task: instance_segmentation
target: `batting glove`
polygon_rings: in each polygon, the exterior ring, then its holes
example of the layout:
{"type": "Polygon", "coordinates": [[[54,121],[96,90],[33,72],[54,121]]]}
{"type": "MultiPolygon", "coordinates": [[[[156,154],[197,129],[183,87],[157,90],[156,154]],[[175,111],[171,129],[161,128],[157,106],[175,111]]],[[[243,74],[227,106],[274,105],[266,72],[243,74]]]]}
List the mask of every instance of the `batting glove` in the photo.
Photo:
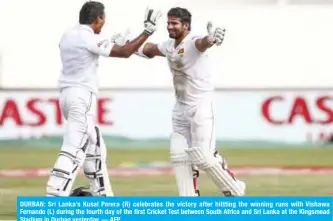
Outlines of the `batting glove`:
{"type": "Polygon", "coordinates": [[[145,32],[149,34],[149,35],[153,34],[157,27],[157,23],[160,18],[162,15],[161,11],[153,9],[147,8],[145,13],[144,26],[145,32]]]}
{"type": "Polygon", "coordinates": [[[122,33],[118,33],[112,36],[111,41],[111,42],[116,44],[120,46],[124,46],[129,40],[130,42],[131,36],[131,34],[129,29],[126,30],[126,31],[122,33]]]}
{"type": "Polygon", "coordinates": [[[225,33],[225,29],[219,27],[213,28],[213,26],[212,22],[208,22],[207,25],[208,39],[211,44],[217,44],[215,45],[220,46],[222,43],[224,39],[225,33]]]}

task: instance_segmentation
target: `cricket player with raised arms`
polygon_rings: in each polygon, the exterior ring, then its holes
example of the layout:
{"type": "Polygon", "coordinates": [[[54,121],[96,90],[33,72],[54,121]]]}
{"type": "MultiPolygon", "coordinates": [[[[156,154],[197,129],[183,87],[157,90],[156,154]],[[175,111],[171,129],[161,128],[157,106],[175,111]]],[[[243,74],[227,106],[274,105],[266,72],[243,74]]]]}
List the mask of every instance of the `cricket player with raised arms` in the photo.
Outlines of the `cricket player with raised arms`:
{"type": "Polygon", "coordinates": [[[168,11],[167,29],[169,33],[169,39],[158,44],[146,42],[138,50],[136,54],[145,58],[152,58],[156,56],[166,57],[170,69],[172,73],[176,99],[176,103],[173,110],[173,132],[171,136],[170,158],[176,178],[178,190],[180,196],[196,196],[200,195],[196,183],[198,175],[198,169],[204,171],[212,180],[218,188],[226,196],[241,196],[245,194],[245,183],[235,178],[235,177],[228,167],[225,159],[216,151],[214,108],[213,100],[214,92],[213,71],[209,62],[208,56],[205,52],[214,45],[220,46],[224,40],[225,30],[219,27],[215,28],[211,22],[207,22],[207,35],[203,36],[198,36],[191,33],[191,14],[186,8],[175,7],[168,11]]]}
{"type": "Polygon", "coordinates": [[[156,29],[156,25],[161,15],[160,11],[148,8],[145,13],[143,19],[144,30],[140,35],[125,45],[121,46],[114,43],[111,38],[102,37],[100,33],[105,21],[104,6],[101,2],[89,1],[82,6],[79,16],[79,24],[63,34],[59,46],[62,65],[62,69],[59,80],[59,86],[60,92],[59,101],[61,110],[64,117],[67,121],[65,132],[61,149],[51,172],[47,182],[46,193],[47,196],[69,196],[79,168],[83,168],[84,173],[88,180],[91,191],[93,196],[114,196],[108,174],[106,159],[107,157],[107,150],[99,129],[95,124],[96,98],[99,89],[97,72],[98,66],[98,60],[100,56],[111,57],[127,58],[137,51],[140,46],[153,34],[156,29]]]}

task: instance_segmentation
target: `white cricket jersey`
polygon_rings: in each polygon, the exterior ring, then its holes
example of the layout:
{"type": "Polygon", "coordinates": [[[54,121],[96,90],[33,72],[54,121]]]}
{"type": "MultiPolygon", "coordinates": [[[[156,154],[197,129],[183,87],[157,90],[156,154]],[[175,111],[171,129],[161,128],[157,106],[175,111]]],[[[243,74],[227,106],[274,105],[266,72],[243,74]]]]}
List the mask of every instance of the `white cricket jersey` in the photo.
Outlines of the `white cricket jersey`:
{"type": "Polygon", "coordinates": [[[109,57],[110,52],[114,44],[111,41],[111,39],[107,39],[93,32],[92,28],[87,25],[78,25],[68,31],[63,35],[59,45],[62,65],[62,69],[58,83],[60,89],[68,87],[82,87],[94,93],[97,93],[99,88],[97,71],[98,67],[98,60],[100,55],[102,56],[109,57]]]}
{"type": "Polygon", "coordinates": [[[203,100],[204,99],[212,99],[214,88],[213,75],[210,69],[209,58],[205,53],[198,51],[195,45],[195,40],[200,37],[189,34],[183,40],[177,47],[174,47],[175,42],[174,38],[158,44],[159,51],[167,57],[169,67],[173,75],[173,81],[176,97],[178,102],[189,105],[194,105],[203,100]]]}

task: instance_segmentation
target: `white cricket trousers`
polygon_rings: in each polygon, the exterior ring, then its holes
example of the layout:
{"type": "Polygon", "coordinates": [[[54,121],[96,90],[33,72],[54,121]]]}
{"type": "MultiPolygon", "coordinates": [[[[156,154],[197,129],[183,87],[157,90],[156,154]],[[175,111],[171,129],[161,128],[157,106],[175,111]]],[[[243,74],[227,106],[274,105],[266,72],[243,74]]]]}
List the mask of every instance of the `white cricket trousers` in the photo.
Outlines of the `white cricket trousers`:
{"type": "Polygon", "coordinates": [[[204,151],[208,151],[214,154],[216,150],[216,144],[214,118],[214,111],[213,104],[211,100],[207,100],[201,102],[194,106],[187,105],[177,102],[173,110],[172,118],[173,126],[173,131],[182,135],[186,138],[189,148],[194,146],[202,148],[204,151]]]}
{"type": "MultiPolygon", "coordinates": [[[[60,154],[53,170],[56,177],[58,172],[68,174],[69,174],[65,186],[60,188],[64,189],[60,194],[63,195],[68,195],[76,176],[76,172],[79,167],[83,168],[85,176],[87,177],[93,195],[104,196],[113,196],[113,193],[107,170],[107,152],[105,143],[100,131],[96,125],[95,121],[96,105],[96,94],[93,93],[85,89],[76,87],[70,87],[62,90],[60,94],[60,107],[63,115],[67,121],[67,123],[60,154]],[[64,156],[72,159],[70,162],[64,156]],[[65,160],[67,163],[67,168],[66,165],[65,160]]],[[[49,182],[50,195],[59,195],[59,192],[52,191],[55,189],[59,189],[59,184],[52,184],[52,179],[49,182]]]]}
{"type": "Polygon", "coordinates": [[[96,139],[95,124],[96,98],[95,94],[85,89],[77,87],[70,87],[63,89],[60,93],[59,104],[63,115],[67,121],[65,132],[63,140],[63,146],[66,146],[70,148],[78,148],[83,146],[87,140],[87,137],[92,143],[96,143],[97,137],[96,139]]]}
{"type": "MultiPolygon", "coordinates": [[[[236,180],[233,174],[229,168],[225,159],[218,152],[216,147],[215,120],[213,102],[210,100],[205,100],[193,106],[177,103],[174,108],[172,117],[173,125],[173,132],[183,135],[187,142],[188,148],[200,148],[204,154],[211,154],[221,166],[228,174],[227,179],[224,174],[210,175],[213,176],[218,176],[218,178],[214,177],[214,179],[226,179],[233,184],[236,180]],[[228,176],[232,176],[232,179],[228,176]]],[[[174,165],[179,193],[180,192],[186,192],[181,188],[186,185],[186,189],[192,188],[188,181],[190,176],[187,169],[178,170],[182,171],[177,174],[177,165],[174,165]]],[[[198,191],[197,184],[197,179],[199,175],[198,165],[192,165],[193,179],[193,186],[196,191],[198,191]]],[[[219,184],[215,184],[220,188],[224,195],[231,195],[230,187],[219,184]]],[[[211,162],[214,168],[215,163],[211,162]]],[[[182,147],[178,147],[180,151],[182,147]]],[[[206,171],[204,172],[209,173],[210,171],[206,171]]]]}
{"type": "MultiPolygon", "coordinates": [[[[215,126],[214,109],[212,101],[207,99],[193,106],[188,105],[177,102],[173,110],[172,118],[173,132],[182,135],[186,139],[188,147],[198,147],[202,149],[202,151],[215,157],[222,164],[224,159],[219,154],[216,148],[215,131],[215,126]]],[[[174,166],[179,194],[186,196],[192,196],[193,192],[189,191],[194,188],[195,194],[200,195],[198,188],[197,180],[199,176],[199,171],[196,165],[191,166],[191,173],[185,165],[178,166],[175,160],[174,166]],[[189,181],[192,177],[193,181],[189,181]]],[[[171,155],[175,154],[178,150],[181,157],[182,151],[186,155],[184,147],[179,147],[175,150],[171,150],[171,155]]]]}
{"type": "Polygon", "coordinates": [[[61,150],[55,163],[48,180],[46,191],[47,196],[68,196],[79,169],[83,167],[89,147],[95,152],[97,140],[97,133],[95,130],[94,116],[96,105],[96,95],[82,88],[75,87],[71,87],[61,90],[59,100],[59,104],[63,115],[67,121],[61,150]],[[89,145],[90,143],[95,145],[89,145]]]}

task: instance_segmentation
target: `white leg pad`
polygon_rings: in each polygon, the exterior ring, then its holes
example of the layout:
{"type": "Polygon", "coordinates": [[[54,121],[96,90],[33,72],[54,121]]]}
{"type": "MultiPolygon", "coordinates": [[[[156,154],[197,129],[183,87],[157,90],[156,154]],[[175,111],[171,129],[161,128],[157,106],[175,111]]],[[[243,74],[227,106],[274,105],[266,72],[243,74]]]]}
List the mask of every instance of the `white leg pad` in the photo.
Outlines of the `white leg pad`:
{"type": "Polygon", "coordinates": [[[210,153],[204,153],[200,147],[192,147],[185,150],[192,161],[193,164],[198,166],[198,168],[206,172],[207,175],[212,179],[216,186],[220,189],[225,189],[225,188],[229,190],[233,196],[242,196],[244,195],[244,191],[240,186],[236,180],[226,171],[215,157],[210,153]]]}
{"type": "Polygon", "coordinates": [[[107,153],[106,146],[102,137],[100,134],[99,130],[96,126],[96,133],[98,137],[95,143],[90,143],[89,147],[88,147],[86,159],[84,163],[83,168],[85,175],[88,179],[89,184],[93,195],[96,196],[114,196],[112,189],[107,167],[107,153]]]}
{"type": "Polygon", "coordinates": [[[171,136],[170,158],[176,179],[179,196],[196,196],[193,183],[193,173],[191,163],[187,155],[184,149],[188,147],[185,137],[180,134],[174,132],[171,136]]]}
{"type": "Polygon", "coordinates": [[[73,147],[63,146],[59,154],[48,180],[46,190],[46,196],[69,196],[71,190],[76,177],[79,170],[82,166],[85,159],[87,146],[89,141],[87,140],[83,147],[79,149],[73,147]]]}
{"type": "MultiPolygon", "coordinates": [[[[226,160],[216,151],[215,150],[214,156],[222,167],[223,168],[235,179],[236,179],[234,175],[230,169],[228,168],[228,164],[226,160]]],[[[237,179],[237,182],[239,187],[243,192],[245,196],[246,186],[245,182],[237,179]]],[[[222,193],[226,196],[230,196],[231,194],[230,190],[226,187],[222,188],[222,193]]]]}

